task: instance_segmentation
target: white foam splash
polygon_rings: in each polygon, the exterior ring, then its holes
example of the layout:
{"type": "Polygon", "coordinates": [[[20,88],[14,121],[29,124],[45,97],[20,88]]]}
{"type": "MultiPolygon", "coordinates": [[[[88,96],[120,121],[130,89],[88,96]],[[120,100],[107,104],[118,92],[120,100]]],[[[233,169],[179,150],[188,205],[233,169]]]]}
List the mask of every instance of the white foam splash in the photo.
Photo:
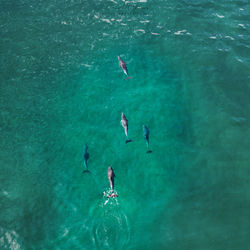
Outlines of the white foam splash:
{"type": "Polygon", "coordinates": [[[149,23],[151,21],[147,20],[141,20],[140,23],[149,23]]]}
{"type": "Polygon", "coordinates": [[[210,36],[212,37],[208,37],[211,39],[216,39],[216,36],[210,36]]]}
{"type": "Polygon", "coordinates": [[[114,194],[118,196],[117,190],[116,192],[114,189],[114,191],[110,189],[107,190],[103,192],[103,196],[105,200],[103,204],[104,207],[107,204],[114,204],[119,205],[118,198],[119,197],[107,197],[110,196],[112,194],[114,194]]]}
{"type": "Polygon", "coordinates": [[[4,191],[2,192],[4,196],[8,196],[8,192],[6,191],[4,191]]]}
{"type": "Polygon", "coordinates": [[[2,228],[0,228],[0,232],[2,235],[1,239],[0,237],[0,242],[4,244],[2,245],[6,244],[6,240],[7,241],[9,245],[8,244],[8,249],[15,250],[20,250],[21,248],[20,244],[18,242],[19,235],[14,231],[6,231],[2,228]]]}
{"type": "Polygon", "coordinates": [[[231,40],[235,40],[233,37],[229,36],[225,36],[225,38],[227,38],[231,40]]]}
{"type": "Polygon", "coordinates": [[[141,34],[145,34],[147,32],[145,30],[141,29],[136,29],[138,30],[134,30],[134,32],[137,36],[138,35],[141,33],[141,34]]]}
{"type": "Polygon", "coordinates": [[[132,3],[147,3],[147,0],[134,0],[130,1],[122,0],[125,4],[132,3]]]}
{"type": "Polygon", "coordinates": [[[183,33],[184,33],[188,30],[180,30],[182,31],[178,31],[173,34],[177,35],[183,35],[183,33]]]}
{"type": "Polygon", "coordinates": [[[226,16],[220,15],[216,13],[215,15],[219,18],[224,18],[226,16]]]}
{"type": "Polygon", "coordinates": [[[89,69],[92,69],[93,66],[88,64],[82,64],[83,66],[89,69]]]}
{"type": "Polygon", "coordinates": [[[69,231],[66,227],[65,229],[62,237],[66,237],[64,236],[68,235],[69,231]]]}
{"type": "Polygon", "coordinates": [[[152,35],[156,35],[159,36],[161,34],[157,33],[151,32],[152,35]]]}
{"type": "Polygon", "coordinates": [[[103,19],[100,19],[104,22],[111,24],[113,23],[108,19],[101,18],[103,19]]]}
{"type": "Polygon", "coordinates": [[[239,24],[237,25],[245,29],[246,28],[244,24],[239,24]]]}
{"type": "Polygon", "coordinates": [[[237,57],[236,60],[242,63],[243,63],[243,60],[237,57]]]}

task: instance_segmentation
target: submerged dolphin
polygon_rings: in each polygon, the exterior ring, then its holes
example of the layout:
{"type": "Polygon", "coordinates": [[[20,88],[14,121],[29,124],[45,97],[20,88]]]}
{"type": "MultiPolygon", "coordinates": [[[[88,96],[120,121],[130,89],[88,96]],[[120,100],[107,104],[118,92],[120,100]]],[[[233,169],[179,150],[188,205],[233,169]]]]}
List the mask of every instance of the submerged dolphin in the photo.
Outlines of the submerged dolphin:
{"type": "Polygon", "coordinates": [[[89,147],[85,144],[84,152],[83,157],[83,159],[84,167],[87,169],[83,170],[83,173],[85,173],[89,172],[88,167],[88,163],[87,162],[89,158],[89,153],[87,152],[88,148],[89,147]]]}
{"type": "Polygon", "coordinates": [[[126,65],[126,63],[119,57],[121,56],[118,56],[119,64],[123,71],[127,76],[127,78],[125,80],[132,78],[128,76],[128,71],[126,65]]]}
{"type": "MultiPolygon", "coordinates": [[[[143,135],[146,141],[147,148],[149,148],[149,130],[144,124],[143,127],[143,135]]],[[[153,151],[149,150],[148,149],[147,153],[151,153],[153,151]]]]}

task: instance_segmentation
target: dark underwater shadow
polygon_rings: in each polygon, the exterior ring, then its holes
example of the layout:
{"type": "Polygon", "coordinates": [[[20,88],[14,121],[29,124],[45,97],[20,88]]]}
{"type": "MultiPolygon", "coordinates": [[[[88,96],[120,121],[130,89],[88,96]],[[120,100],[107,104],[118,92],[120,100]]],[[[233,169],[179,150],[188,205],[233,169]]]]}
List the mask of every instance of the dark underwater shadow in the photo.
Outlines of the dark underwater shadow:
{"type": "Polygon", "coordinates": [[[131,141],[133,140],[129,139],[125,141],[126,144],[130,142],[133,142],[131,141]]]}
{"type": "Polygon", "coordinates": [[[82,174],[83,173],[90,173],[88,174],[92,173],[88,170],[83,170],[82,174]]]}

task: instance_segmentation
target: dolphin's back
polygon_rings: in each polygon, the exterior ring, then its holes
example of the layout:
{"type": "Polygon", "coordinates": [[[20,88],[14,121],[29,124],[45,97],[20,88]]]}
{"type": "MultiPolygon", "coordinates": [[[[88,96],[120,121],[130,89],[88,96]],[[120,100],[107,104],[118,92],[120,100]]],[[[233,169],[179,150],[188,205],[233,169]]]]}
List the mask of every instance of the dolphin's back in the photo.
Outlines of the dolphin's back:
{"type": "Polygon", "coordinates": [[[87,152],[85,152],[83,156],[84,159],[87,160],[88,160],[89,156],[89,153],[87,152]]]}
{"type": "Polygon", "coordinates": [[[128,75],[128,71],[126,65],[126,64],[119,56],[118,58],[120,67],[121,67],[126,75],[128,75]]]}
{"type": "Polygon", "coordinates": [[[149,136],[149,130],[145,125],[143,131],[143,136],[146,138],[150,137],[149,136]]]}
{"type": "Polygon", "coordinates": [[[89,153],[87,152],[88,148],[88,147],[89,146],[85,145],[83,157],[84,165],[87,169],[88,167],[88,166],[87,162],[89,158],[89,153]]]}

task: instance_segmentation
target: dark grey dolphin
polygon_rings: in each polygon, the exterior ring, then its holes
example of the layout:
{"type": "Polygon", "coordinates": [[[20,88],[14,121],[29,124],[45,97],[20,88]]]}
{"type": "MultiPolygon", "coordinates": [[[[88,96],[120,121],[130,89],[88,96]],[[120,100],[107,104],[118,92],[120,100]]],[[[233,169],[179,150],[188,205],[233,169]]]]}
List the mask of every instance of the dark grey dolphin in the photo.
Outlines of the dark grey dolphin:
{"type": "MultiPolygon", "coordinates": [[[[143,127],[143,135],[146,141],[147,148],[149,148],[149,130],[144,124],[143,127]]],[[[148,149],[147,153],[151,153],[153,151],[149,150],[148,149]]]]}
{"type": "Polygon", "coordinates": [[[132,78],[128,76],[128,71],[126,65],[126,63],[119,57],[121,56],[118,56],[119,64],[123,71],[127,76],[127,78],[125,80],[132,78]]]}
{"type": "Polygon", "coordinates": [[[83,173],[85,173],[89,172],[88,167],[88,163],[87,162],[89,158],[89,153],[87,152],[88,148],[89,147],[85,144],[84,152],[83,157],[83,159],[84,167],[87,169],[83,170],[83,173]]]}

